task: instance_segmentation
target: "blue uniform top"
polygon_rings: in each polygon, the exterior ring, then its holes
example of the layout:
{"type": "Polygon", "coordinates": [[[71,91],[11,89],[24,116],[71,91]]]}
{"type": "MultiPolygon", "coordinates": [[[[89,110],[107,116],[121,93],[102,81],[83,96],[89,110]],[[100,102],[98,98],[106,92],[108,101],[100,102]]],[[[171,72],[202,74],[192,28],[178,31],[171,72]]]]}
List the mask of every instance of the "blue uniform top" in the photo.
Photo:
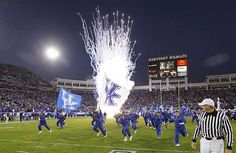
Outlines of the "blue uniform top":
{"type": "Polygon", "coordinates": [[[131,119],[132,124],[133,123],[138,121],[137,120],[139,117],[139,115],[135,113],[134,113],[130,115],[131,119]]]}
{"type": "Polygon", "coordinates": [[[162,113],[163,117],[163,121],[168,122],[171,120],[171,114],[167,112],[163,112],[165,113],[162,113]]]}
{"type": "Polygon", "coordinates": [[[236,117],[236,112],[233,112],[232,115],[232,117],[236,117]]]}
{"type": "Polygon", "coordinates": [[[45,114],[41,114],[40,117],[40,123],[42,124],[46,124],[46,118],[45,114]]]}
{"type": "Polygon", "coordinates": [[[99,114],[100,121],[103,125],[105,123],[104,116],[101,111],[100,109],[99,114]]]}
{"type": "Polygon", "coordinates": [[[57,112],[55,117],[58,119],[59,119],[60,115],[60,114],[61,113],[57,112]]]}
{"type": "Polygon", "coordinates": [[[103,115],[101,112],[100,110],[100,112],[93,114],[92,119],[93,117],[92,124],[92,126],[95,122],[96,125],[100,125],[104,124],[104,120],[103,115]]]}
{"type": "Polygon", "coordinates": [[[65,118],[65,116],[64,115],[60,115],[58,119],[59,119],[59,122],[64,122],[65,118]]]}
{"type": "Polygon", "coordinates": [[[156,118],[156,117],[155,113],[151,115],[151,121],[154,122],[155,122],[156,118]]]}
{"type": "Polygon", "coordinates": [[[176,128],[180,129],[185,128],[186,121],[184,117],[182,116],[184,115],[179,115],[179,116],[174,118],[170,120],[170,122],[174,122],[175,126],[175,128],[176,128]]]}
{"type": "Polygon", "coordinates": [[[197,118],[198,117],[196,113],[194,111],[191,115],[192,118],[197,118]]]}
{"type": "Polygon", "coordinates": [[[162,124],[162,116],[161,115],[159,116],[155,115],[154,118],[154,122],[156,127],[159,126],[163,125],[162,124]]]}
{"type": "Polygon", "coordinates": [[[119,123],[120,124],[121,124],[125,127],[129,127],[130,125],[131,116],[128,114],[126,114],[126,115],[120,118],[119,123]]]}
{"type": "Polygon", "coordinates": [[[150,113],[146,112],[144,115],[144,119],[145,121],[149,121],[151,116],[150,117],[150,113]]]}
{"type": "Polygon", "coordinates": [[[94,126],[95,118],[95,114],[91,114],[93,113],[90,114],[92,118],[91,124],[93,125],[91,126],[94,126]]]}

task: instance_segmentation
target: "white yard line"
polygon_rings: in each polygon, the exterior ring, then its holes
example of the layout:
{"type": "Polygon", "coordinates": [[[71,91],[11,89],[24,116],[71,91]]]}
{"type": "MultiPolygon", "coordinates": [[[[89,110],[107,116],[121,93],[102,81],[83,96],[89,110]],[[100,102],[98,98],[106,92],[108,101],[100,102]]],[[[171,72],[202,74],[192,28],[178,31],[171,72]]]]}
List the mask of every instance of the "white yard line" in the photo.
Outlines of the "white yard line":
{"type": "MultiPolygon", "coordinates": [[[[26,124],[26,122],[22,121],[23,122],[17,121],[11,121],[7,122],[0,122],[0,125],[13,124],[17,123],[26,124]]],[[[34,122],[36,122],[36,120],[32,120],[34,121],[29,121],[29,123],[34,122]]]]}
{"type": "Polygon", "coordinates": [[[35,148],[45,149],[47,147],[41,146],[35,146],[35,148]]]}
{"type": "Polygon", "coordinates": [[[0,127],[0,129],[8,129],[13,128],[15,127],[0,127]]]}
{"type": "Polygon", "coordinates": [[[24,151],[17,151],[17,153],[28,153],[30,152],[24,151]]]}
{"type": "Polygon", "coordinates": [[[180,152],[189,153],[193,153],[193,151],[186,151],[170,150],[163,150],[157,149],[141,148],[127,148],[112,146],[107,146],[91,145],[82,145],[78,144],[64,143],[45,143],[39,142],[27,141],[11,140],[0,139],[0,141],[5,142],[14,142],[18,143],[35,144],[45,144],[50,145],[48,144],[54,145],[58,145],[62,146],[64,145],[69,146],[80,147],[97,148],[106,149],[110,149],[129,150],[144,151],[161,152],[177,152],[175,153],[180,152]]]}
{"type": "Polygon", "coordinates": [[[69,139],[76,140],[80,138],[77,137],[66,137],[69,139]]]}

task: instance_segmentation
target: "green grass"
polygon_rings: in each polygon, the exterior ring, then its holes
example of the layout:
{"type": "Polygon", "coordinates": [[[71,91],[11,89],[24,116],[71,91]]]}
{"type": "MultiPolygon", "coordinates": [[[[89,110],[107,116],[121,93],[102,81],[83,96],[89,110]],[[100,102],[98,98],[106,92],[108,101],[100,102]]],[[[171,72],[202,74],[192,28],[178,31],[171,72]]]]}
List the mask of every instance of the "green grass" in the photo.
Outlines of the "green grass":
{"type": "MultiPolygon", "coordinates": [[[[190,135],[189,137],[185,138],[180,135],[180,147],[175,147],[173,139],[174,139],[174,125],[172,124],[169,125],[169,129],[163,129],[162,139],[160,140],[156,138],[156,130],[147,128],[144,125],[143,118],[139,119],[138,126],[139,130],[136,135],[132,129],[131,132],[133,136],[133,140],[131,141],[124,142],[122,137],[121,132],[122,127],[118,126],[113,119],[108,120],[108,122],[105,126],[108,132],[108,137],[104,138],[102,134],[97,137],[93,131],[90,124],[92,118],[88,117],[82,117],[78,118],[66,119],[67,125],[63,130],[56,128],[55,124],[56,120],[52,119],[47,121],[49,126],[53,129],[52,133],[49,133],[45,127],[43,127],[43,132],[39,135],[37,129],[38,121],[32,122],[28,124],[22,123],[0,123],[0,153],[5,153],[52,153],[108,153],[112,150],[132,150],[138,153],[149,153],[153,152],[166,153],[195,153],[199,152],[199,140],[198,143],[198,147],[197,151],[192,151],[190,144],[195,124],[192,124],[188,119],[187,129],[190,135]]],[[[236,121],[233,121],[232,124],[234,131],[236,131],[236,121]]],[[[233,152],[236,152],[235,148],[233,152]]],[[[235,143],[235,136],[234,141],[235,143]]]]}

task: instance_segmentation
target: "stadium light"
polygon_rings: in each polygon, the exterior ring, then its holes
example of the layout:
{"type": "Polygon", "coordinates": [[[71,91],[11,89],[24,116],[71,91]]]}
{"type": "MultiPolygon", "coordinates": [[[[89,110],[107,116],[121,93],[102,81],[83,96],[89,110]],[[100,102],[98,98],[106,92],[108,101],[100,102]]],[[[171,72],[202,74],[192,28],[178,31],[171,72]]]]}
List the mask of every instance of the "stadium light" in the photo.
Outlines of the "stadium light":
{"type": "Polygon", "coordinates": [[[60,56],[60,53],[58,49],[54,47],[48,47],[45,52],[46,57],[51,60],[55,60],[59,58],[58,57],[60,56]]]}

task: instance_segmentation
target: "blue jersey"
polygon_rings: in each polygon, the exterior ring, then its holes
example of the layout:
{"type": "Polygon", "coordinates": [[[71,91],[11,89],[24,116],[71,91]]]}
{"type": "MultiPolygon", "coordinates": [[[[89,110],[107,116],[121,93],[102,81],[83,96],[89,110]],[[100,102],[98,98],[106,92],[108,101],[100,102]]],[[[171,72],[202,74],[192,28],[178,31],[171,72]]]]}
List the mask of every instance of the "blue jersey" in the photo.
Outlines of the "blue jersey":
{"type": "Polygon", "coordinates": [[[100,110],[99,114],[100,121],[103,125],[105,122],[104,116],[101,111],[100,110]]]}
{"type": "Polygon", "coordinates": [[[59,119],[59,122],[64,122],[65,118],[65,116],[64,115],[60,115],[58,119],[59,119]]]}
{"type": "Polygon", "coordinates": [[[29,112],[28,114],[27,112],[25,115],[25,120],[29,120],[30,116],[29,112]]]}
{"type": "Polygon", "coordinates": [[[156,118],[156,114],[155,113],[151,115],[151,121],[154,122],[156,118]]]}
{"type": "Polygon", "coordinates": [[[60,115],[59,111],[58,113],[57,111],[55,118],[59,119],[60,115]]]}
{"type": "Polygon", "coordinates": [[[186,121],[184,117],[182,116],[184,115],[179,115],[179,116],[174,118],[174,119],[171,120],[171,122],[174,122],[175,126],[175,128],[180,129],[186,128],[185,127],[186,121]]]}
{"type": "Polygon", "coordinates": [[[100,125],[104,124],[104,121],[103,116],[101,112],[100,110],[100,112],[93,114],[92,119],[93,117],[92,124],[92,126],[95,122],[96,125],[100,125]]]}
{"type": "Polygon", "coordinates": [[[191,112],[191,117],[193,118],[197,118],[197,114],[193,112],[192,114],[191,112]]]}
{"type": "Polygon", "coordinates": [[[40,124],[46,124],[46,117],[43,113],[41,116],[40,114],[40,124]]]}
{"type": "Polygon", "coordinates": [[[159,125],[159,128],[162,124],[162,116],[161,115],[159,116],[155,115],[154,118],[154,122],[156,127],[158,127],[159,125]]]}
{"type": "Polygon", "coordinates": [[[120,118],[119,123],[120,124],[121,124],[125,127],[129,127],[130,125],[131,116],[127,114],[127,115],[124,116],[120,118]]]}
{"type": "Polygon", "coordinates": [[[192,122],[195,120],[198,122],[198,115],[194,112],[191,114],[192,122]]]}
{"type": "Polygon", "coordinates": [[[236,117],[236,112],[233,112],[231,116],[234,117],[236,117]]]}
{"type": "Polygon", "coordinates": [[[166,112],[164,112],[163,115],[163,120],[165,123],[169,122],[171,118],[171,114],[166,112]]]}
{"type": "Polygon", "coordinates": [[[138,115],[134,113],[130,115],[130,118],[132,123],[137,122],[137,120],[139,117],[139,115],[138,115]]]}
{"type": "Polygon", "coordinates": [[[146,121],[150,121],[151,116],[147,111],[144,115],[144,120],[146,121]]]}

